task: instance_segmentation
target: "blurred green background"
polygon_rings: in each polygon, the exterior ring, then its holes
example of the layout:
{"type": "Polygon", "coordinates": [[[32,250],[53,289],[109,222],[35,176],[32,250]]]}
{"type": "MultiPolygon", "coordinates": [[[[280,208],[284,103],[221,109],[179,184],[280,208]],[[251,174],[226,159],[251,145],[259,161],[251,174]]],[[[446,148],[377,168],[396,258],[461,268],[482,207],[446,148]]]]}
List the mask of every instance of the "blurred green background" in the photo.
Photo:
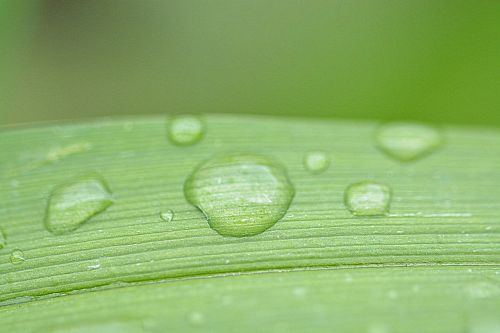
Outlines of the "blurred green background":
{"type": "Polygon", "coordinates": [[[355,0],[281,0],[204,0],[138,1],[0,0],[0,120],[2,124],[105,116],[190,112],[242,113],[352,118],[405,119],[479,125],[500,125],[500,0],[355,0]]]}

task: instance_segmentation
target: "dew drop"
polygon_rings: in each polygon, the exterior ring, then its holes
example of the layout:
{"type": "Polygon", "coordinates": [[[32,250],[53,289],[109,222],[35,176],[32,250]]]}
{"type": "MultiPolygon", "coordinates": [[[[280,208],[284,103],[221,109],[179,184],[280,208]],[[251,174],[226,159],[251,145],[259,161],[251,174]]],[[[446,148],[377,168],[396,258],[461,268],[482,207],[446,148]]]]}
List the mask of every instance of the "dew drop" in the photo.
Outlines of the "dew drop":
{"type": "Polygon", "coordinates": [[[58,235],[68,233],[75,230],[81,225],[94,216],[102,212],[112,204],[111,192],[104,181],[97,177],[88,177],[65,184],[57,188],[51,193],[48,204],[45,220],[45,227],[52,233],[58,235]]]}
{"type": "Polygon", "coordinates": [[[314,173],[320,173],[324,171],[329,167],[330,161],[326,153],[319,151],[314,151],[312,152],[308,152],[305,157],[304,162],[305,167],[309,172],[314,173]]]}
{"type": "Polygon", "coordinates": [[[12,251],[10,257],[10,262],[13,264],[20,264],[26,260],[24,254],[22,250],[16,249],[12,251]]]}
{"type": "Polygon", "coordinates": [[[392,195],[391,190],[388,186],[382,184],[370,182],[361,182],[350,185],[345,192],[345,204],[352,214],[358,216],[375,216],[387,214],[389,209],[392,195]]]}
{"type": "Polygon", "coordinates": [[[96,270],[101,268],[101,264],[99,260],[97,260],[93,262],[93,264],[87,266],[87,269],[90,270],[96,270]]]}
{"type": "Polygon", "coordinates": [[[4,248],[6,245],[6,238],[4,233],[2,229],[0,229],[0,249],[4,248]]]}
{"type": "Polygon", "coordinates": [[[424,124],[396,122],[383,125],[379,127],[376,133],[376,140],[380,149],[393,158],[402,161],[411,161],[422,157],[430,153],[441,145],[443,141],[442,134],[435,128],[424,124]]]}
{"type": "Polygon", "coordinates": [[[171,210],[169,209],[160,213],[160,217],[163,221],[167,222],[171,222],[172,221],[174,216],[174,212],[171,210]]]}
{"type": "Polygon", "coordinates": [[[177,145],[189,145],[193,144],[197,142],[203,137],[204,131],[204,124],[199,116],[191,115],[178,115],[172,117],[169,122],[167,128],[167,132],[169,140],[173,143],[177,145]]]}
{"type": "Polygon", "coordinates": [[[186,199],[204,213],[211,228],[223,236],[242,237],[260,234],[272,226],[285,215],[294,195],[294,188],[287,176],[285,169],[279,164],[265,157],[251,154],[232,154],[209,160],[197,167],[185,182],[184,191],[186,199]]]}

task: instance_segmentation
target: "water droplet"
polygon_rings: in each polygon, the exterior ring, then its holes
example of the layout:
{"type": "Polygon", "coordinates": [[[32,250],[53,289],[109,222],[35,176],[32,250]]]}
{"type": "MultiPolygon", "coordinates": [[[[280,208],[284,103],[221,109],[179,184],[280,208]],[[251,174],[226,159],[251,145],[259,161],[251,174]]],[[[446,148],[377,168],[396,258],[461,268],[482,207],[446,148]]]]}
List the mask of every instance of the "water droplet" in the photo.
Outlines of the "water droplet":
{"type": "Polygon", "coordinates": [[[384,215],[388,212],[392,196],[390,188],[386,185],[370,182],[360,182],[349,186],[345,192],[345,203],[347,207],[352,213],[353,215],[360,216],[371,216],[384,215]]]}
{"type": "Polygon", "coordinates": [[[287,176],[285,169],[280,165],[262,156],[247,154],[232,154],[212,159],[200,165],[187,179],[184,188],[186,199],[204,213],[210,226],[221,235],[239,237],[256,235],[263,232],[272,226],[285,215],[294,195],[294,189],[287,176]]]}
{"type": "Polygon", "coordinates": [[[58,235],[68,233],[75,230],[82,224],[94,216],[102,212],[113,203],[111,196],[110,190],[102,179],[95,177],[87,177],[61,186],[55,189],[50,196],[45,221],[46,228],[52,233],[58,235]]]}
{"type": "Polygon", "coordinates": [[[169,209],[160,213],[160,217],[163,221],[167,222],[171,222],[172,221],[174,216],[174,212],[171,210],[169,209]]]}
{"type": "Polygon", "coordinates": [[[4,233],[2,229],[0,229],[0,249],[4,248],[6,245],[6,238],[4,233]]]}
{"type": "Polygon", "coordinates": [[[330,163],[329,157],[323,152],[319,151],[315,151],[311,152],[308,152],[305,157],[304,162],[306,168],[309,172],[314,173],[320,173],[326,170],[328,167],[330,163]]]}
{"type": "Polygon", "coordinates": [[[12,251],[10,257],[10,262],[13,264],[20,264],[26,260],[26,259],[22,250],[16,249],[12,251]]]}
{"type": "Polygon", "coordinates": [[[93,270],[100,269],[101,268],[101,264],[99,260],[97,260],[92,264],[87,266],[87,267],[89,270],[93,270]]]}
{"type": "Polygon", "coordinates": [[[202,137],[204,133],[204,124],[199,116],[191,115],[180,115],[176,116],[173,116],[170,120],[167,127],[167,132],[169,140],[173,143],[177,145],[190,145],[195,143],[199,141],[202,137]]]}
{"type": "Polygon", "coordinates": [[[399,122],[386,124],[378,128],[376,135],[376,140],[380,149],[390,156],[401,161],[409,161],[417,159],[428,154],[441,145],[443,141],[442,134],[436,129],[427,125],[415,123],[405,123],[399,122]]]}

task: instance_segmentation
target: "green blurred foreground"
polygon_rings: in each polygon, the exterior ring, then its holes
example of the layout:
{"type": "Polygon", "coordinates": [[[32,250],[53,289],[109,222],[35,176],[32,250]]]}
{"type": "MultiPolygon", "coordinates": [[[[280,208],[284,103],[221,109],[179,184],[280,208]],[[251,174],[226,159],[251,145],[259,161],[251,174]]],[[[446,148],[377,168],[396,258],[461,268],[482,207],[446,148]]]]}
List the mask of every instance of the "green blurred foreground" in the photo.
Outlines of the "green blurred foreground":
{"type": "Polygon", "coordinates": [[[98,116],[182,112],[228,112],[307,116],[391,119],[408,119],[469,124],[500,125],[500,0],[460,1],[431,0],[413,1],[380,0],[338,1],[227,1],[72,1],[50,0],[29,1],[3,0],[0,4],[0,120],[1,124],[98,116]]]}

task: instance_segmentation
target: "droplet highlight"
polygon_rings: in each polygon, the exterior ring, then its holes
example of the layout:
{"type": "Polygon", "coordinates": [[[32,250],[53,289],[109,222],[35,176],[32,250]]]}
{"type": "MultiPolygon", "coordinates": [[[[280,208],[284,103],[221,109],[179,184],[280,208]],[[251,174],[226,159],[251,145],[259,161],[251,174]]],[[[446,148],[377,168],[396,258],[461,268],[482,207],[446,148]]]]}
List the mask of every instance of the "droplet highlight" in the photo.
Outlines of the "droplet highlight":
{"type": "Polygon", "coordinates": [[[167,130],[168,137],[171,142],[177,145],[190,145],[200,141],[203,136],[204,132],[204,125],[202,120],[200,116],[192,115],[178,115],[172,117],[168,123],[167,130]]]}
{"type": "Polygon", "coordinates": [[[397,122],[383,125],[379,127],[376,133],[376,141],[379,148],[389,156],[400,161],[412,161],[429,154],[442,145],[443,141],[442,133],[432,126],[416,123],[409,123],[397,122]]]}
{"type": "Polygon", "coordinates": [[[184,188],[185,197],[190,203],[200,209],[205,215],[211,228],[223,236],[241,237],[257,235],[270,228],[285,215],[294,196],[294,188],[287,176],[286,171],[281,165],[265,157],[251,154],[232,154],[212,159],[200,165],[186,180],[184,188]]]}
{"type": "Polygon", "coordinates": [[[371,182],[360,182],[349,186],[346,190],[344,199],[346,207],[350,210],[353,215],[358,216],[375,216],[384,215],[388,213],[392,196],[392,191],[387,185],[371,182]]]}
{"type": "Polygon", "coordinates": [[[96,176],[77,180],[63,185],[55,189],[50,196],[45,219],[45,225],[48,231],[57,235],[65,234],[75,230],[94,216],[102,212],[113,204],[110,190],[104,180],[96,176]]]}
{"type": "Polygon", "coordinates": [[[92,264],[88,265],[87,268],[89,270],[96,270],[101,268],[101,264],[99,260],[95,260],[92,264]]]}
{"type": "Polygon", "coordinates": [[[305,168],[310,172],[316,174],[320,173],[324,171],[328,168],[330,164],[330,160],[328,156],[325,152],[319,151],[311,151],[313,152],[309,152],[305,155],[304,162],[305,168]]]}
{"type": "Polygon", "coordinates": [[[163,221],[167,222],[171,222],[172,221],[174,217],[174,211],[169,209],[162,212],[160,212],[160,217],[163,221]]]}
{"type": "Polygon", "coordinates": [[[12,251],[10,257],[10,262],[15,265],[23,263],[26,259],[23,251],[18,249],[16,249],[12,251]]]}

